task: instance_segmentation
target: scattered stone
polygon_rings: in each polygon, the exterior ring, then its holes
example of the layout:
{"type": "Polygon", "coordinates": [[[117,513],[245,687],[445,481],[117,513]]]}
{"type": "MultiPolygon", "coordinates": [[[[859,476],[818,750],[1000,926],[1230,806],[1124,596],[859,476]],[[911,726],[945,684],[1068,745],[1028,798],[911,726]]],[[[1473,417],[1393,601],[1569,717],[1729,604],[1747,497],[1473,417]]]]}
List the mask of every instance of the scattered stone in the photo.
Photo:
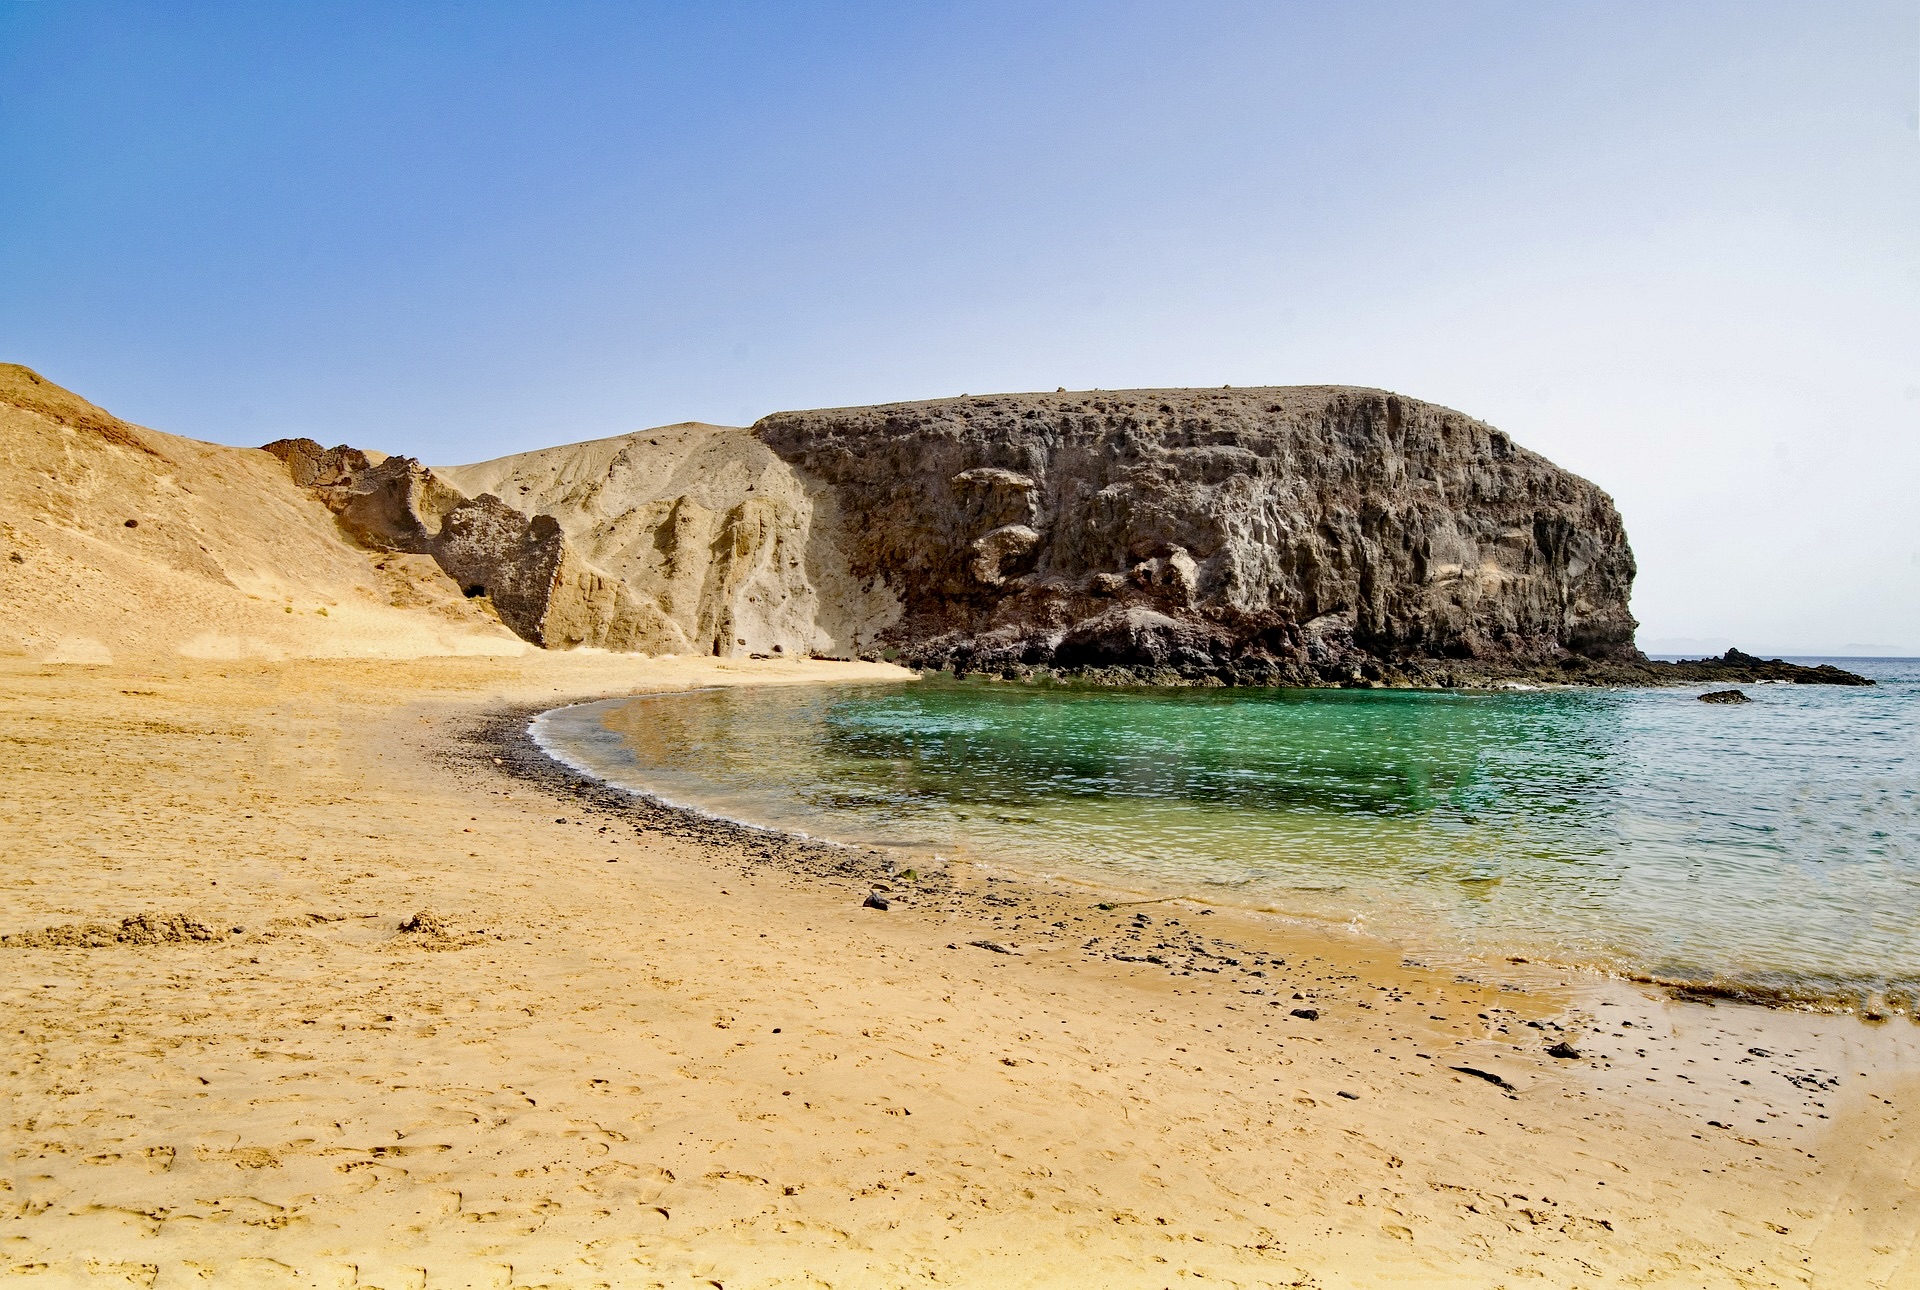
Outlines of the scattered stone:
{"type": "Polygon", "coordinates": [[[1751,699],[1738,689],[1729,689],[1704,693],[1697,697],[1699,702],[1714,704],[1743,704],[1751,702],[1751,699]]]}
{"type": "Polygon", "coordinates": [[[870,891],[863,902],[863,907],[885,912],[890,909],[890,900],[876,891],[870,891]]]}
{"type": "Polygon", "coordinates": [[[990,940],[975,940],[967,943],[971,946],[984,949],[995,953],[1012,955],[1015,951],[997,942],[990,940]]]}
{"type": "Polygon", "coordinates": [[[1359,1100],[1359,1095],[1345,1090],[1338,1090],[1336,1095],[1341,1098],[1351,1100],[1359,1100]]]}
{"type": "Polygon", "coordinates": [[[1452,1066],[1452,1070],[1484,1080],[1509,1093],[1517,1092],[1514,1086],[1497,1074],[1477,1068],[1466,1066],[1452,1066]]]}
{"type": "Polygon", "coordinates": [[[1549,1047],[1546,1051],[1549,1056],[1560,1059],[1577,1059],[1580,1055],[1578,1051],[1565,1041],[1560,1041],[1549,1047]]]}
{"type": "Polygon", "coordinates": [[[1317,1008],[1295,1008],[1290,1011],[1290,1016],[1310,1021],[1317,1021],[1320,1015],[1317,1008]]]}

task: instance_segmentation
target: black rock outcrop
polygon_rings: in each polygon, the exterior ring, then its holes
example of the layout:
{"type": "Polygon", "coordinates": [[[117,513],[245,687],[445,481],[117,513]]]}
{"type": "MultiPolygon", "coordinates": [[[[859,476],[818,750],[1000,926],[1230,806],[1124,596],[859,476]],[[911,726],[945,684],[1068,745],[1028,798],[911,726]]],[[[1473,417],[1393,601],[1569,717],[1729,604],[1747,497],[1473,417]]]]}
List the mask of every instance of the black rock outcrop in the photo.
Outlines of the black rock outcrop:
{"type": "Polygon", "coordinates": [[[487,494],[470,499],[438,478],[431,469],[408,457],[379,457],[345,446],[325,449],[311,439],[287,439],[264,445],[264,450],[284,460],[294,481],[315,491],[334,512],[341,529],[370,549],[430,555],[471,597],[487,596],[501,621],[526,640],[543,645],[555,644],[552,620],[563,603],[570,553],[556,520],[547,515],[528,516],[487,494]]]}
{"type": "Polygon", "coordinates": [[[1662,683],[1781,682],[1865,686],[1875,684],[1871,679],[1826,663],[1812,665],[1791,663],[1781,659],[1763,659],[1731,647],[1724,655],[1696,660],[1670,660],[1650,661],[1642,665],[1662,683]]]}

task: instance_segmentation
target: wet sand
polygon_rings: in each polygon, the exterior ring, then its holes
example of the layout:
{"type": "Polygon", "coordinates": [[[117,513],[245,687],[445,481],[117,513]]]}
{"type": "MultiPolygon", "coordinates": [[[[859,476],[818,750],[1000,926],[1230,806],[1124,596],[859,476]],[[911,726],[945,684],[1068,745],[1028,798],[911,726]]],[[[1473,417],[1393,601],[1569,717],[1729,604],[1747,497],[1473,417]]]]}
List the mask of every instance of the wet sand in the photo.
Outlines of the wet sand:
{"type": "Polygon", "coordinates": [[[858,665],[540,655],[511,659],[55,666],[0,660],[6,791],[0,797],[1,1069],[7,1071],[0,1271],[43,1284],[806,1286],[987,1285],[1909,1285],[1920,1282],[1920,1026],[1688,1002],[1522,963],[1422,968],[1417,951],[1222,908],[965,867],[905,877],[876,854],[807,844],[686,816],[582,780],[540,756],[523,735],[526,714],[574,699],[693,685],[850,679],[891,673],[858,665]]]}

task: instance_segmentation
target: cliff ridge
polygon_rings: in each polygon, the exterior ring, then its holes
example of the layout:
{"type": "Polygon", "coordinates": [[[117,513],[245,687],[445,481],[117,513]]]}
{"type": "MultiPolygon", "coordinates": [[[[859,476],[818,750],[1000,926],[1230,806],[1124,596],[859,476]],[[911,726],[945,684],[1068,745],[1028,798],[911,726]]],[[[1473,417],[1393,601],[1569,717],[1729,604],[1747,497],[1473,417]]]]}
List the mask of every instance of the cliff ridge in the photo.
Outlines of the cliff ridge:
{"type": "Polygon", "coordinates": [[[825,482],[862,521],[853,531],[852,574],[892,586],[904,609],[880,640],[917,665],[1011,672],[1040,667],[1272,683],[1336,683],[1440,671],[1533,672],[1638,662],[1628,601],[1636,565],[1616,508],[1603,490],[1517,445],[1504,433],[1464,414],[1388,392],[1347,386],[1007,395],[783,414],[761,420],[753,433],[798,469],[825,482]]]}

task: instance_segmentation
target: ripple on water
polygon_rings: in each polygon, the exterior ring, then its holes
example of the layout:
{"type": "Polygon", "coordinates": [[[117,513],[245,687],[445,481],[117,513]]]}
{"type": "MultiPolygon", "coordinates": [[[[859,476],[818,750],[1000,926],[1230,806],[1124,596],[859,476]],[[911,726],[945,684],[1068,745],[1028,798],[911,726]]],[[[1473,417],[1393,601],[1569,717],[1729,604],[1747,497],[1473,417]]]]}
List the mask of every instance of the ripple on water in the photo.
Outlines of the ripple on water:
{"type": "Polygon", "coordinates": [[[1514,954],[1582,964],[1706,992],[1812,1005],[1912,1011],[1920,978],[1920,662],[1852,662],[1881,682],[1872,689],[1754,686],[1746,706],[1702,706],[1691,689],[1477,693],[1383,691],[1093,690],[931,680],[919,684],[717,690],[583,705],[543,716],[538,732],[545,745],[592,774],[715,814],[843,840],[1061,870],[1153,889],[1202,888],[1235,904],[1344,923],[1464,952],[1514,954]]]}

